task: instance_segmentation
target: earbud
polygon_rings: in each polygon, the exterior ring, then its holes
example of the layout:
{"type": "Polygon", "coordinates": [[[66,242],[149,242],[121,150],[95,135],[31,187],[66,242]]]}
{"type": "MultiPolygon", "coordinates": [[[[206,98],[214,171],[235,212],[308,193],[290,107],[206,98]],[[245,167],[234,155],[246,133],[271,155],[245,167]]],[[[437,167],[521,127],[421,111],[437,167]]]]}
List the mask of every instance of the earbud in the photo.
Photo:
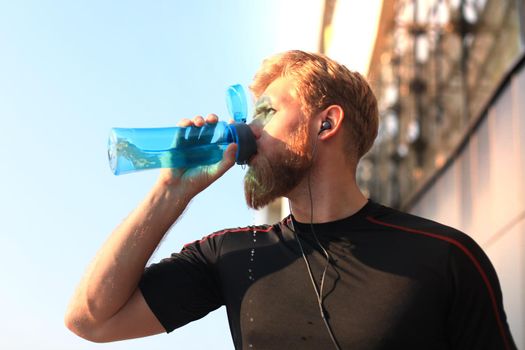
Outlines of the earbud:
{"type": "Polygon", "coordinates": [[[318,134],[319,134],[324,131],[330,129],[331,129],[331,124],[328,120],[324,120],[322,124],[320,130],[318,134]]]}

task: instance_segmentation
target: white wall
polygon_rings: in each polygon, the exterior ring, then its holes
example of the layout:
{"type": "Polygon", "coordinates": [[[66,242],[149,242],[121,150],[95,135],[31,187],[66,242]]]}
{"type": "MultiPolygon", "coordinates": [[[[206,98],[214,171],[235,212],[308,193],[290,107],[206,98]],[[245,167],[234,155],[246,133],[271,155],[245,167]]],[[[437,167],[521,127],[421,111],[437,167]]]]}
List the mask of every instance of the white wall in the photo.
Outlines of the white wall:
{"type": "Polygon", "coordinates": [[[519,349],[525,349],[525,181],[525,69],[521,69],[499,96],[488,112],[487,116],[456,160],[418,201],[411,212],[457,228],[468,234],[480,244],[490,258],[498,273],[503,292],[505,309],[512,333],[519,349]]]}

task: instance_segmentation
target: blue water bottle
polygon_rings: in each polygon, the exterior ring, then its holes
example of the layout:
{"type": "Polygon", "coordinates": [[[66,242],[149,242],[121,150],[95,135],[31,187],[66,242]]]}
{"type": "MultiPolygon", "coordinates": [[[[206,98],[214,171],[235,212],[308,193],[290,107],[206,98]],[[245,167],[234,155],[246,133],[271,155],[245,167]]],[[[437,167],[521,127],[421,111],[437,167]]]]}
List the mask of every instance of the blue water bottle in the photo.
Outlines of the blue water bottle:
{"type": "Polygon", "coordinates": [[[115,175],[124,174],[141,170],[159,168],[186,168],[214,164],[222,159],[224,151],[230,143],[238,143],[236,158],[236,164],[246,164],[250,158],[256,151],[255,137],[246,122],[247,110],[246,96],[241,85],[233,85],[227,89],[227,106],[235,122],[231,124],[222,121],[215,124],[206,124],[200,127],[134,128],[112,128],[108,144],[108,156],[111,169],[115,175]]]}

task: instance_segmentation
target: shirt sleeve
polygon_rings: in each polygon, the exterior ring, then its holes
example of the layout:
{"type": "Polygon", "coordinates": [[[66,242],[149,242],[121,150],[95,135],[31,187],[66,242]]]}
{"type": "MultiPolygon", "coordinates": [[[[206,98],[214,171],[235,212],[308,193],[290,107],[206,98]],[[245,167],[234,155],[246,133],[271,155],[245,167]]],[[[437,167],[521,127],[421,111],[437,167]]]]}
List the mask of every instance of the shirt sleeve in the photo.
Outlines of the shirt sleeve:
{"type": "Polygon", "coordinates": [[[185,245],[181,251],[146,268],[139,283],[139,287],[148,305],[168,333],[190,322],[201,318],[224,304],[217,272],[217,263],[223,236],[210,235],[198,241],[185,245]]]}
{"type": "Polygon", "coordinates": [[[500,286],[495,269],[482,249],[469,237],[465,235],[455,246],[451,246],[449,261],[449,270],[451,278],[452,293],[451,304],[447,326],[452,349],[503,349],[507,350],[517,349],[510,332],[503,306],[500,286]]]}

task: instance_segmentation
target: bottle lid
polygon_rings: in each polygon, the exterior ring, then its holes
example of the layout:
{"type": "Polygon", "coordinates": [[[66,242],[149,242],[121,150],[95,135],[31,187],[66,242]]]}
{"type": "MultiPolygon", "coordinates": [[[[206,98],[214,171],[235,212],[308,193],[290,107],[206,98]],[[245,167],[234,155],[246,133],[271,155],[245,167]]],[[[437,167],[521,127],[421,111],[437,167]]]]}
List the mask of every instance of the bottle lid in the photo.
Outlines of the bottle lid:
{"type": "Polygon", "coordinates": [[[233,125],[237,138],[238,148],[236,156],[236,163],[240,165],[247,164],[251,157],[256,153],[257,149],[255,138],[253,133],[248,125],[244,123],[235,123],[233,125]]]}
{"type": "Polygon", "coordinates": [[[227,90],[226,97],[227,106],[230,114],[236,123],[246,123],[247,117],[247,102],[246,95],[243,88],[240,84],[230,86],[227,90]]]}

